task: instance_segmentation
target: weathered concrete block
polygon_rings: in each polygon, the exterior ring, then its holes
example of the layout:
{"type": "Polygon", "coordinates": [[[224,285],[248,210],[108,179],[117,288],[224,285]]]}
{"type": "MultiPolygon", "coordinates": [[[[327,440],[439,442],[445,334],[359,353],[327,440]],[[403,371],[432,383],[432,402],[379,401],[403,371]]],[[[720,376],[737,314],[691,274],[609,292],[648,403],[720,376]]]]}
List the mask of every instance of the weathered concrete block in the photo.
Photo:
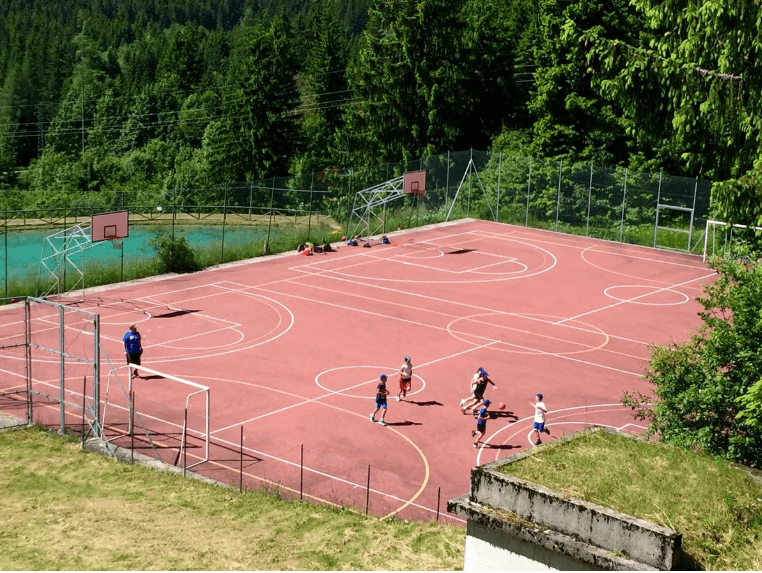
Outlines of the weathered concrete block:
{"type": "Polygon", "coordinates": [[[448,510],[468,519],[464,570],[608,570],[631,571],[656,570],[651,566],[628,558],[616,552],[607,551],[597,546],[524,520],[504,509],[486,506],[473,502],[467,495],[448,501],[448,510]]]}
{"type": "Polygon", "coordinates": [[[510,458],[472,469],[470,501],[480,505],[506,509],[522,519],[535,524],[575,538],[581,541],[627,557],[636,561],[661,570],[671,570],[679,564],[681,553],[682,535],[676,531],[585,501],[569,497],[563,494],[509,475],[505,466],[533,454],[531,450],[510,458]],[[497,471],[496,467],[503,467],[503,471],[497,471]]]}

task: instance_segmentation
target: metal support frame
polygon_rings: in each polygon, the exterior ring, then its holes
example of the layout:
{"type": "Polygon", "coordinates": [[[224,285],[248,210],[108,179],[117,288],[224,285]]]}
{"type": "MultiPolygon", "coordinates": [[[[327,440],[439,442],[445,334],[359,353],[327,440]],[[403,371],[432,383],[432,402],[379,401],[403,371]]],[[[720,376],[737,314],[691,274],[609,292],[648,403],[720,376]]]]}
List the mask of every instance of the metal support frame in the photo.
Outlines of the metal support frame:
{"type": "Polygon", "coordinates": [[[79,268],[72,258],[72,256],[92,247],[90,222],[86,221],[45,237],[42,248],[38,279],[38,294],[43,298],[53,293],[62,296],[77,289],[81,282],[84,299],[85,279],[84,270],[79,268]],[[65,270],[68,263],[79,276],[71,289],[67,291],[64,283],[65,277],[65,270]],[[50,276],[47,288],[40,294],[40,284],[44,269],[50,276]]]}
{"type": "Polygon", "coordinates": [[[384,220],[373,212],[374,208],[399,199],[404,196],[404,174],[393,179],[377,185],[357,192],[354,199],[346,233],[347,237],[358,234],[362,236],[369,237],[383,228],[384,220]],[[352,224],[355,219],[359,220],[353,230],[352,224]],[[364,233],[356,232],[364,228],[364,233]]]}
{"type": "MultiPolygon", "coordinates": [[[[467,177],[472,170],[476,175],[478,183],[484,195],[493,220],[497,220],[495,213],[492,209],[492,206],[489,202],[489,198],[481,181],[478,170],[472,158],[470,158],[461,180],[446,217],[445,220],[449,221],[450,216],[456,202],[467,177]]],[[[469,188],[469,210],[470,208],[470,186],[469,188]]],[[[470,185],[470,178],[469,183],[470,185]]]]}

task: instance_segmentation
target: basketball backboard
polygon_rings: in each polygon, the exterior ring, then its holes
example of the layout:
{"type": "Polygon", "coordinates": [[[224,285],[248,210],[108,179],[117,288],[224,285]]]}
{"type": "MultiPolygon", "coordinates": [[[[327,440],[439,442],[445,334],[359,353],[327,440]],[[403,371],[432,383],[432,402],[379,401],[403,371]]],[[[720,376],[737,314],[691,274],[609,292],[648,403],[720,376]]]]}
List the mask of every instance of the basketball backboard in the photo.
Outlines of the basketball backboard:
{"type": "Polygon", "coordinates": [[[403,191],[407,194],[413,194],[424,195],[425,193],[426,179],[426,173],[424,169],[419,171],[409,172],[404,173],[403,191]]]}
{"type": "Polygon", "coordinates": [[[128,211],[121,211],[97,214],[91,215],[91,242],[98,242],[106,240],[112,240],[123,239],[129,236],[129,222],[128,211]]]}

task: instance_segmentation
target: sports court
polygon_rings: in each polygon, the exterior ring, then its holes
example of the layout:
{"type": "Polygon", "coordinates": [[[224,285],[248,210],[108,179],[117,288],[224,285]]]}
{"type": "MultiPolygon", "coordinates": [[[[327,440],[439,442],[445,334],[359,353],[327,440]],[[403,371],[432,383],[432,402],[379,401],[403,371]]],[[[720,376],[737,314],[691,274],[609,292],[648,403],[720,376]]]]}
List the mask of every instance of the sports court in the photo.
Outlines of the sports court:
{"type": "MultiPolygon", "coordinates": [[[[624,390],[649,390],[642,378],[651,345],[686,339],[699,324],[695,299],[715,274],[696,256],[478,220],[467,219],[388,234],[390,245],[372,241],[370,248],[338,244],[335,252],[305,256],[289,253],[226,265],[189,275],[169,276],[88,290],[76,311],[100,314],[99,333],[106,359],[102,359],[99,401],[105,432],[116,446],[130,448],[237,486],[276,488],[285,496],[352,507],[379,516],[464,523],[454,516],[444,515],[446,500],[469,491],[471,468],[530,448],[534,395],[542,391],[548,409],[546,441],[594,424],[637,432],[642,430],[619,401],[624,390]],[[471,376],[481,365],[496,385],[485,392],[494,405],[504,401],[506,410],[492,412],[483,447],[472,448],[473,416],[460,413],[459,400],[468,396],[471,376]],[[143,376],[129,385],[121,339],[129,324],[136,323],[143,340],[143,376]],[[369,422],[379,374],[389,375],[388,428],[369,422]],[[413,388],[406,401],[395,402],[399,367],[407,354],[414,364],[413,388]],[[134,417],[130,423],[129,395],[133,397],[134,417]]],[[[66,407],[53,400],[36,402],[32,419],[76,424],[94,382],[74,364],[66,367],[66,407]]],[[[61,364],[35,353],[30,360],[34,387],[53,394],[61,364]]],[[[21,353],[3,349],[0,390],[7,392],[20,385],[25,361],[21,353]]],[[[0,336],[6,341],[17,335],[18,307],[0,309],[0,336]]],[[[93,342],[72,319],[64,329],[84,347],[93,342]]],[[[60,336],[54,320],[43,307],[30,320],[50,325],[51,337],[60,336]]],[[[0,401],[1,411],[14,413],[11,393],[0,401]]]]}

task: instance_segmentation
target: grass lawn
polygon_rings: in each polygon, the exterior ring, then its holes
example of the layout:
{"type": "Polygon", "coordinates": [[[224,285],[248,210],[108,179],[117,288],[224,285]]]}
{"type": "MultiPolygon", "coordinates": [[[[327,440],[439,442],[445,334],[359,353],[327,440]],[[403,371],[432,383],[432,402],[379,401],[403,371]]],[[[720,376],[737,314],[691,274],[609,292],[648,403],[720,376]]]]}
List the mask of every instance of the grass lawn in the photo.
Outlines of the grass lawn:
{"type": "Polygon", "coordinates": [[[601,431],[582,434],[568,442],[550,443],[520,461],[501,467],[502,471],[553,490],[676,530],[683,534],[683,550],[696,567],[707,570],[762,570],[762,485],[749,477],[747,473],[718,459],[653,442],[632,440],[601,431]]]}
{"type": "Polygon", "coordinates": [[[81,449],[77,441],[35,427],[0,431],[0,506],[3,516],[0,526],[0,570],[457,570],[463,567],[464,529],[436,524],[381,520],[346,511],[280,499],[276,494],[261,492],[240,493],[210,484],[115,461],[81,449]]]}

